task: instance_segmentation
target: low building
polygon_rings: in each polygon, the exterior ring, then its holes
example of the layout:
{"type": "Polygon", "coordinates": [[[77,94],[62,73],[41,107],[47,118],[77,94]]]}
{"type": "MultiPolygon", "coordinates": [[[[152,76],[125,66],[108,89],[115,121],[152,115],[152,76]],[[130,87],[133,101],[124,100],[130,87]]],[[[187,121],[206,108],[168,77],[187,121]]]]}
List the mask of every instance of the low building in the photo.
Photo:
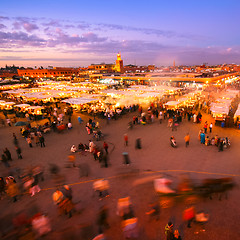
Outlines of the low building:
{"type": "Polygon", "coordinates": [[[33,69],[29,68],[25,69],[18,69],[18,74],[19,76],[36,78],[51,77],[69,77],[74,75],[77,76],[79,72],[79,69],[77,68],[66,68],[56,67],[52,69],[33,69]]]}

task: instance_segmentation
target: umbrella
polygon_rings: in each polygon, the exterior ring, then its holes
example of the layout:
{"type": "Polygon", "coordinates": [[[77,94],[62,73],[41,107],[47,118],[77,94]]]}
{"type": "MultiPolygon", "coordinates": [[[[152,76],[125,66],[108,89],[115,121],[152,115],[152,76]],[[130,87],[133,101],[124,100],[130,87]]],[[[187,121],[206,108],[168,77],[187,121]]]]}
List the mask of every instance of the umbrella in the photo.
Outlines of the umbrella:
{"type": "Polygon", "coordinates": [[[28,124],[27,122],[19,121],[20,122],[16,122],[15,125],[16,126],[24,126],[28,124]]]}

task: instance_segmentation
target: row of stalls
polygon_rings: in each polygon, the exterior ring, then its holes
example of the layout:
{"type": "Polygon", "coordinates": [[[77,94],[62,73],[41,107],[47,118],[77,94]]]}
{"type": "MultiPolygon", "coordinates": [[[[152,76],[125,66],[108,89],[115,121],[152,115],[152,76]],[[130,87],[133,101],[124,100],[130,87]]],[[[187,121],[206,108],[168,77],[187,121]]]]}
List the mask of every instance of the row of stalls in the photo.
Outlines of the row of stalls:
{"type": "Polygon", "coordinates": [[[17,104],[14,102],[7,102],[3,100],[0,100],[0,109],[8,114],[15,113],[17,117],[25,117],[25,114],[27,113],[30,115],[34,115],[39,117],[36,118],[42,118],[42,117],[44,113],[44,107],[42,106],[32,106],[29,104],[17,104]]]}
{"type": "Polygon", "coordinates": [[[238,107],[234,115],[234,123],[238,126],[240,127],[240,104],[238,104],[238,107]]]}
{"type": "Polygon", "coordinates": [[[53,102],[68,98],[77,98],[82,96],[82,94],[91,94],[102,89],[106,89],[107,87],[106,85],[87,83],[77,83],[63,82],[47,81],[37,83],[39,87],[27,88],[21,88],[17,89],[13,88],[0,92],[3,98],[7,98],[11,100],[25,103],[37,101],[40,101],[44,103],[49,102],[53,102]]]}
{"type": "Polygon", "coordinates": [[[38,82],[38,87],[13,89],[2,91],[2,97],[10,99],[9,101],[0,103],[1,109],[10,110],[18,108],[20,112],[29,112],[32,114],[41,115],[42,110],[40,106],[29,106],[25,104],[34,105],[43,105],[39,103],[57,102],[61,102],[69,104],[76,110],[80,112],[98,112],[119,111],[125,107],[136,105],[149,106],[150,103],[157,102],[163,100],[178,98],[178,101],[174,103],[168,102],[166,106],[172,107],[185,106],[191,106],[195,100],[200,91],[183,95],[183,89],[164,85],[152,86],[134,85],[129,87],[116,90],[107,85],[101,84],[96,84],[84,82],[82,83],[58,82],[50,81],[38,82]],[[22,104],[15,104],[15,102],[19,102],[22,104]]]}
{"type": "Polygon", "coordinates": [[[173,110],[181,108],[192,108],[199,99],[200,96],[202,91],[198,90],[195,91],[187,94],[186,94],[180,97],[175,101],[169,101],[163,105],[167,109],[171,109],[173,110]]]}
{"type": "Polygon", "coordinates": [[[210,104],[210,109],[212,117],[216,120],[214,121],[225,121],[225,120],[229,114],[229,113],[232,108],[231,103],[232,105],[233,100],[239,95],[239,91],[237,90],[231,90],[229,89],[220,94],[216,100],[210,104]]]}

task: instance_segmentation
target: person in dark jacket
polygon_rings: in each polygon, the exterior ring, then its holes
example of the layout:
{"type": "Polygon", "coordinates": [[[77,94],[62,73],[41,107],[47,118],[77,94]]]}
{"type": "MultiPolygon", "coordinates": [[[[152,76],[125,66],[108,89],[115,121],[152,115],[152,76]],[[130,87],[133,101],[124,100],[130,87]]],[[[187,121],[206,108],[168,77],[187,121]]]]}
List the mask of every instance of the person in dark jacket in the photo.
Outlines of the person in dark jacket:
{"type": "Polygon", "coordinates": [[[104,206],[100,208],[97,219],[97,223],[99,228],[100,233],[101,232],[105,229],[108,229],[110,227],[107,220],[108,216],[108,208],[105,206],[104,206]]]}
{"type": "Polygon", "coordinates": [[[137,138],[136,140],[135,149],[141,149],[142,148],[141,143],[141,138],[137,138]]]}
{"type": "Polygon", "coordinates": [[[13,142],[15,146],[18,146],[18,140],[14,132],[13,135],[13,142]]]}
{"type": "Polygon", "coordinates": [[[22,152],[21,153],[21,148],[20,147],[16,145],[15,147],[18,158],[18,159],[22,159],[23,158],[21,154],[22,152]]]}
{"type": "Polygon", "coordinates": [[[0,177],[0,197],[5,194],[5,183],[3,177],[0,177]]]}
{"type": "Polygon", "coordinates": [[[105,149],[106,154],[108,154],[108,145],[105,141],[103,144],[104,151],[105,149]]]}
{"type": "Polygon", "coordinates": [[[8,147],[7,149],[6,147],[4,152],[6,156],[8,161],[12,161],[12,159],[10,151],[9,152],[8,147]]]}
{"type": "Polygon", "coordinates": [[[223,141],[222,138],[219,142],[218,148],[220,149],[217,151],[220,151],[218,152],[223,151],[223,144],[224,146],[223,141]]]}
{"type": "Polygon", "coordinates": [[[102,166],[106,168],[108,168],[108,154],[102,154],[102,166]]]}
{"type": "Polygon", "coordinates": [[[39,137],[40,145],[41,147],[45,147],[45,140],[43,136],[41,136],[39,137]]]}

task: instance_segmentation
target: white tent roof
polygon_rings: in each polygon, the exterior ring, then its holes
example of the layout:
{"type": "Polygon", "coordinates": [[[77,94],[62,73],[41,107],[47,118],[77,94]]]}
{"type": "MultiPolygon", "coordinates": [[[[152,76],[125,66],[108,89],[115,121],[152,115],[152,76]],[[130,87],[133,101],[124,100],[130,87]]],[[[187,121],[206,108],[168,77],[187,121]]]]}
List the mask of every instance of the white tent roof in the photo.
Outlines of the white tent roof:
{"type": "Polygon", "coordinates": [[[240,108],[238,108],[234,115],[234,117],[240,116],[240,108]]]}
{"type": "Polygon", "coordinates": [[[178,105],[181,103],[177,101],[170,101],[166,103],[163,105],[172,106],[178,105]]]}
{"type": "Polygon", "coordinates": [[[225,106],[213,105],[215,106],[213,106],[210,108],[211,112],[217,114],[215,113],[224,114],[228,115],[229,111],[229,107],[225,106]]]}
{"type": "Polygon", "coordinates": [[[5,102],[1,103],[1,105],[14,105],[16,103],[14,102],[5,102]]]}
{"type": "Polygon", "coordinates": [[[234,118],[240,116],[240,104],[239,104],[237,109],[234,115],[234,118]]]}
{"type": "Polygon", "coordinates": [[[29,107],[31,105],[27,104],[18,104],[14,106],[17,107],[21,107],[19,108],[24,107],[29,107]]]}
{"type": "Polygon", "coordinates": [[[61,101],[66,103],[73,104],[77,104],[75,105],[85,104],[91,102],[96,101],[99,99],[89,98],[69,98],[71,99],[66,99],[61,101]]]}
{"type": "Polygon", "coordinates": [[[42,109],[44,109],[44,107],[40,106],[30,106],[26,109],[29,110],[42,109]]]}

